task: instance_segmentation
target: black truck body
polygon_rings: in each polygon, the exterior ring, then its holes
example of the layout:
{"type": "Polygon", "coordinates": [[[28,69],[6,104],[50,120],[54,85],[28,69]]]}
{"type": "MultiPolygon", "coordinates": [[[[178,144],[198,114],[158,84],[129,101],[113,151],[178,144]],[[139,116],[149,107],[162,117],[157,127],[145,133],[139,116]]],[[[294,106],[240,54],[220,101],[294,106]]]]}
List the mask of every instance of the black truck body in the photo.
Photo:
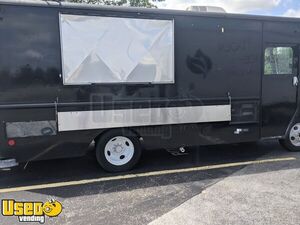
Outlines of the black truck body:
{"type": "Polygon", "coordinates": [[[172,149],[180,147],[248,142],[271,138],[284,139],[290,136],[289,129],[299,122],[298,81],[299,68],[300,19],[230,14],[204,13],[185,11],[80,5],[52,2],[43,2],[39,3],[10,1],[0,1],[0,159],[14,159],[19,162],[85,155],[89,145],[111,129],[127,129],[136,135],[144,149],[172,149]],[[174,70],[174,80],[165,83],[145,82],[110,82],[67,85],[64,81],[64,72],[62,54],[62,31],[60,19],[61,15],[84,16],[169,21],[173,24],[174,70]],[[129,123],[127,118],[119,119],[117,124],[112,117],[110,122],[97,120],[97,113],[105,116],[115,112],[120,112],[119,116],[133,115],[129,123]],[[83,124],[81,118],[92,114],[94,118],[83,124]],[[134,110],[139,115],[145,112],[144,116],[135,117],[134,110]]]}

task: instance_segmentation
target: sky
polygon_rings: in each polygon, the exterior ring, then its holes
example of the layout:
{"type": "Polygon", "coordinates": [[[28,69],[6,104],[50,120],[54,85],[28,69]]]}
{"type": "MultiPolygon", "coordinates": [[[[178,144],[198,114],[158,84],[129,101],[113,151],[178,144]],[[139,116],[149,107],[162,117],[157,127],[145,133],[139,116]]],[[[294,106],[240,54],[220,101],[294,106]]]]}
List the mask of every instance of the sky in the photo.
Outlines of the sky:
{"type": "Polygon", "coordinates": [[[300,17],[300,0],[165,0],[164,2],[156,3],[159,8],[180,9],[185,9],[189,6],[193,5],[212,6],[219,6],[225,9],[229,13],[243,13],[261,15],[287,16],[292,17],[300,17]]]}

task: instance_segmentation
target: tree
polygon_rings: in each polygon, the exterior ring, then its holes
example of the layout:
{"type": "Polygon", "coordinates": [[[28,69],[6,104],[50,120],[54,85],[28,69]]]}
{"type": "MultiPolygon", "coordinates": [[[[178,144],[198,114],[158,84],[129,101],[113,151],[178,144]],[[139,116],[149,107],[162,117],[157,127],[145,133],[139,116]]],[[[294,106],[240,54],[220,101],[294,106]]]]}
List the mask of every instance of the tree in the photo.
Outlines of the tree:
{"type": "Polygon", "coordinates": [[[160,2],[165,0],[67,0],[70,2],[82,3],[95,4],[106,5],[125,6],[143,7],[152,8],[156,8],[156,5],[152,3],[156,2],[160,2]]]}

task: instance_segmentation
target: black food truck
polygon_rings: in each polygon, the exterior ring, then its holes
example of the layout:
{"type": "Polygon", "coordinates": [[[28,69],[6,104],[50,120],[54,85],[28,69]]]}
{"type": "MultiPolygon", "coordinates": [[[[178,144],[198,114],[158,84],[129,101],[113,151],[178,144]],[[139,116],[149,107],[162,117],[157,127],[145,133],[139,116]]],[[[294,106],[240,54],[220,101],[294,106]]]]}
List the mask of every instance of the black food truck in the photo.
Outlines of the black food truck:
{"type": "Polygon", "coordinates": [[[91,144],[95,143],[95,151],[98,162],[105,170],[113,172],[129,170],[139,161],[143,149],[176,149],[191,146],[252,142],[262,139],[278,139],[283,146],[292,151],[300,151],[300,128],[298,87],[300,40],[300,19],[217,13],[205,13],[186,11],[96,6],[45,1],[0,1],[0,167],[9,167],[29,161],[82,156],[87,152],[91,144]]]}

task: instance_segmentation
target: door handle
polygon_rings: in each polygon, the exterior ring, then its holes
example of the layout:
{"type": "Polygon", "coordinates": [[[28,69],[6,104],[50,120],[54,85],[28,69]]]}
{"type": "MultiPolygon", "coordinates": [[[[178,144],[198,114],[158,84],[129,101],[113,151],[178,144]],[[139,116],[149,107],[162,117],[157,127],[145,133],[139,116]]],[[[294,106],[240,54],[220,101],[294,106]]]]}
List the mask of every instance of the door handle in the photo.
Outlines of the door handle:
{"type": "Polygon", "coordinates": [[[293,79],[293,84],[294,86],[298,86],[299,81],[297,76],[294,76],[293,79]]]}

